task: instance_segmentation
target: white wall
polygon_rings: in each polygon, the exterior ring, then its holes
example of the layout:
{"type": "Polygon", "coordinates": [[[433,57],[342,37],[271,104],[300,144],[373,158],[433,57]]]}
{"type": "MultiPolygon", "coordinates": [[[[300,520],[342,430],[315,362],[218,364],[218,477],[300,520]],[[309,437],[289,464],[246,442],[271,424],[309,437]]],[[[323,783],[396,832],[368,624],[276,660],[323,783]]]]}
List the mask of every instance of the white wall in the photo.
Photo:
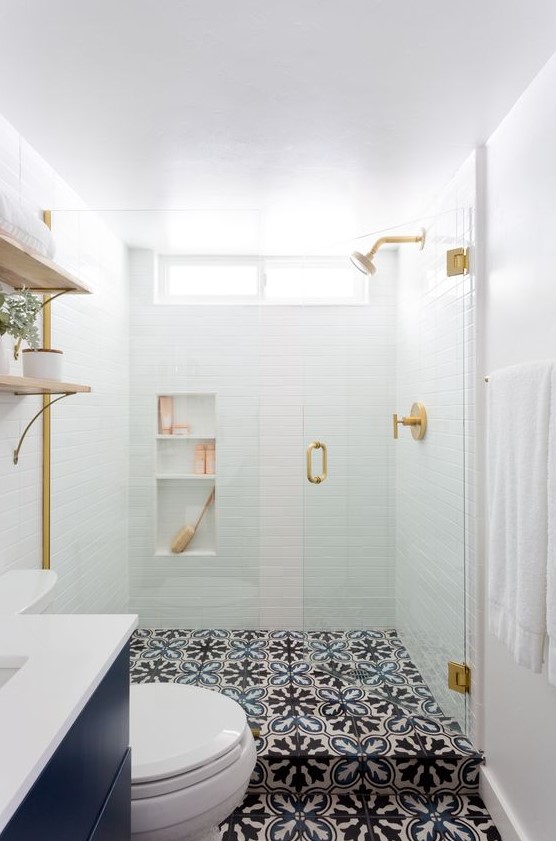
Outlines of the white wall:
{"type": "MultiPolygon", "coordinates": [[[[556,227],[556,110],[552,107],[556,89],[556,60],[554,56],[534,81],[489,141],[487,147],[487,267],[484,365],[486,371],[523,361],[556,356],[556,292],[555,279],[556,250],[554,234],[556,227]]],[[[514,663],[502,645],[487,633],[485,672],[485,738],[487,781],[508,804],[523,838],[529,841],[553,841],[556,827],[553,802],[556,777],[556,688],[548,685],[545,674],[535,675],[514,663]]],[[[489,796],[492,809],[496,805],[489,796]]]]}
{"type": "Polygon", "coordinates": [[[400,428],[397,445],[396,592],[396,623],[401,636],[444,712],[466,728],[466,697],[447,688],[447,662],[466,660],[474,671],[475,658],[466,647],[465,611],[466,603],[465,583],[466,560],[473,563],[466,541],[466,485],[471,477],[465,472],[473,451],[473,438],[464,439],[464,417],[469,422],[473,410],[472,393],[465,393],[466,374],[474,365],[474,273],[448,278],[446,271],[446,250],[457,247],[468,247],[474,242],[475,162],[473,155],[442,193],[423,221],[428,236],[422,253],[405,246],[400,252],[398,327],[398,388],[396,408],[399,414],[408,414],[413,401],[423,401],[428,413],[428,428],[424,440],[414,441],[408,429],[400,428]]]}
{"type": "Polygon", "coordinates": [[[131,583],[131,605],[144,624],[161,626],[302,627],[304,592],[306,621],[315,628],[392,625],[394,617],[393,538],[393,455],[390,428],[395,376],[395,254],[381,255],[381,270],[374,280],[371,307],[154,306],[153,301],[153,252],[137,251],[131,253],[132,310],[131,583]],[[217,393],[217,551],[215,557],[163,557],[153,555],[155,510],[154,455],[155,395],[178,391],[208,391],[217,393]],[[314,487],[305,480],[305,447],[313,439],[322,439],[329,445],[329,479],[314,487]]]}
{"type": "MultiPolygon", "coordinates": [[[[56,261],[81,277],[93,288],[93,296],[67,296],[53,303],[53,346],[65,350],[65,378],[70,381],[92,385],[93,394],[71,396],[52,408],[52,566],[61,575],[53,610],[57,612],[88,612],[119,611],[127,609],[127,539],[128,361],[128,304],[126,250],[38,154],[25,141],[12,126],[0,117],[0,189],[23,202],[38,215],[45,208],[75,208],[82,212],[53,213],[53,232],[58,246],[56,261]]],[[[0,401],[0,571],[12,568],[35,568],[41,566],[41,423],[35,424],[24,443],[18,467],[12,464],[12,451],[24,427],[42,403],[39,397],[18,397],[2,393],[0,401]]],[[[20,369],[14,363],[13,374],[20,369]]]]}

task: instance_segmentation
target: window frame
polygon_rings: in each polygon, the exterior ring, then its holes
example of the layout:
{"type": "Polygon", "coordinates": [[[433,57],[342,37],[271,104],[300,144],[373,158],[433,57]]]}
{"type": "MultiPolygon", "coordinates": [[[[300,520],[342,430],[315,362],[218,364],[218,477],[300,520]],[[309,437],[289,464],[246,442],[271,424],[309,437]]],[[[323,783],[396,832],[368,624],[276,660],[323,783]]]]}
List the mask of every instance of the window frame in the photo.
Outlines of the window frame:
{"type": "Polygon", "coordinates": [[[353,275],[353,295],[344,297],[306,298],[302,297],[284,298],[266,298],[266,266],[323,268],[346,267],[348,257],[320,256],[309,257],[291,256],[263,256],[236,255],[220,256],[198,255],[177,255],[159,254],[157,260],[157,269],[154,287],[154,303],[160,305],[202,305],[209,306],[227,305],[292,306],[360,306],[368,303],[367,285],[361,272],[353,275]],[[257,293],[252,295],[169,295],[169,268],[176,265],[257,266],[257,293]]]}

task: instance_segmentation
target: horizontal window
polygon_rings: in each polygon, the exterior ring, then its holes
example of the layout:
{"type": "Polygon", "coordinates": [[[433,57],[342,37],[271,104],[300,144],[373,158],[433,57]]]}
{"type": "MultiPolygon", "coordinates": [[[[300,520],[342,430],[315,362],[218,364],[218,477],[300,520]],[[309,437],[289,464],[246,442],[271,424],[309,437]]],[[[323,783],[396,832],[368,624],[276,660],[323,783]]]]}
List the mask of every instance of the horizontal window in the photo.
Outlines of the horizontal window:
{"type": "Polygon", "coordinates": [[[348,260],[343,258],[213,258],[205,257],[193,258],[161,256],[159,260],[159,271],[155,296],[156,302],[166,304],[228,304],[250,303],[267,304],[306,304],[365,303],[365,285],[360,273],[353,269],[348,260]]]}
{"type": "Polygon", "coordinates": [[[354,298],[355,291],[354,287],[356,278],[354,278],[346,261],[346,266],[308,265],[282,264],[268,263],[265,268],[265,275],[264,296],[271,300],[287,299],[294,300],[350,300],[354,298]]]}
{"type": "Polygon", "coordinates": [[[257,297],[259,289],[259,270],[257,265],[194,263],[176,263],[168,262],[165,266],[164,279],[165,293],[169,298],[184,297],[207,297],[211,298],[232,296],[249,297],[257,297]]]}

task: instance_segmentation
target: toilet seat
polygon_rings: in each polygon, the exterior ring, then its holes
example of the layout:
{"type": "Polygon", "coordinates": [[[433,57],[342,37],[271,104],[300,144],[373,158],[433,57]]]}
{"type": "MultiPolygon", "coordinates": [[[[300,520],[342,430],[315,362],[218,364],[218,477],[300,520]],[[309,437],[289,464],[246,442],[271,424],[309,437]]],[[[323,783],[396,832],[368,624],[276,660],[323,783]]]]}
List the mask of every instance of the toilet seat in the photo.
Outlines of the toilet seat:
{"type": "Polygon", "coordinates": [[[210,690],[170,683],[166,684],[140,684],[131,686],[130,709],[132,766],[131,841],[208,841],[217,837],[217,826],[243,801],[256,760],[255,743],[244,712],[235,701],[210,690]]]}
{"type": "Polygon", "coordinates": [[[199,783],[212,779],[238,761],[241,757],[242,745],[238,745],[226,755],[207,765],[179,775],[142,783],[132,781],[131,794],[132,800],[138,800],[155,797],[191,788],[199,783]]]}
{"type": "Polygon", "coordinates": [[[211,827],[215,828],[243,801],[256,760],[256,752],[252,734],[248,728],[242,745],[239,758],[222,771],[196,784],[157,796],[132,799],[131,808],[132,841],[182,841],[193,838],[197,841],[213,838],[213,834],[205,835],[205,831],[211,827]]]}
{"type": "Polygon", "coordinates": [[[172,683],[132,684],[130,699],[130,741],[132,748],[132,798],[152,797],[192,785],[219,773],[237,760],[241,752],[241,743],[248,729],[246,715],[239,705],[222,694],[205,689],[172,683]]]}

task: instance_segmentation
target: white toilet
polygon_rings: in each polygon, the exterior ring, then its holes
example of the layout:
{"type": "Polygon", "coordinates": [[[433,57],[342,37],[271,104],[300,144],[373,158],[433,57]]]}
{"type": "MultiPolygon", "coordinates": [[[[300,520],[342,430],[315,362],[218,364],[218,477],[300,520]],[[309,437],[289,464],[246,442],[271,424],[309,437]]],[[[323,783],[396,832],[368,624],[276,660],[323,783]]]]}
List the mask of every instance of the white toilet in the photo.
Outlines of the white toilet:
{"type": "Polygon", "coordinates": [[[132,841],[183,841],[219,838],[218,825],[243,801],[256,760],[255,743],[243,709],[234,701],[214,691],[171,683],[131,685],[130,740],[132,751],[132,841]]]}
{"type": "MultiPolygon", "coordinates": [[[[244,797],[256,762],[255,743],[243,709],[234,701],[214,691],[170,683],[151,683],[130,686],[130,738],[132,761],[132,797],[131,812],[133,841],[214,841],[219,837],[218,824],[227,818],[244,797]]],[[[0,576],[0,615],[43,612],[51,601],[57,576],[52,570],[14,570],[0,576]]]]}

